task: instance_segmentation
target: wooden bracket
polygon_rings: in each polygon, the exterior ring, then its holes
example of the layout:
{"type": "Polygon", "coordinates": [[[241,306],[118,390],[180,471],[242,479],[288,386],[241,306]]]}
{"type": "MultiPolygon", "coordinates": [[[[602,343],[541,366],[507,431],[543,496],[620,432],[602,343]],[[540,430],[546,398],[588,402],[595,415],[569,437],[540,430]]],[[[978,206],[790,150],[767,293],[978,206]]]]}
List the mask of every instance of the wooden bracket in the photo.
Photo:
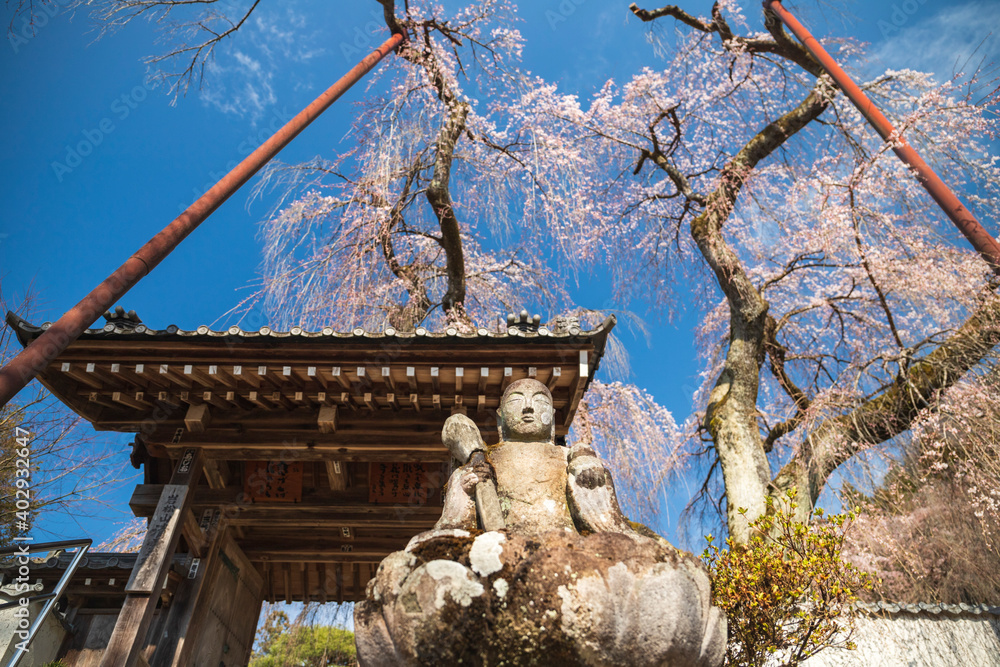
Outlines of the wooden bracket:
{"type": "Polygon", "coordinates": [[[335,433],[337,425],[337,406],[331,406],[325,405],[320,407],[317,421],[320,432],[325,433],[335,433]]]}
{"type": "Polygon", "coordinates": [[[189,406],[187,413],[184,419],[185,426],[189,432],[204,432],[211,421],[211,416],[210,409],[208,404],[203,403],[189,406]]]}

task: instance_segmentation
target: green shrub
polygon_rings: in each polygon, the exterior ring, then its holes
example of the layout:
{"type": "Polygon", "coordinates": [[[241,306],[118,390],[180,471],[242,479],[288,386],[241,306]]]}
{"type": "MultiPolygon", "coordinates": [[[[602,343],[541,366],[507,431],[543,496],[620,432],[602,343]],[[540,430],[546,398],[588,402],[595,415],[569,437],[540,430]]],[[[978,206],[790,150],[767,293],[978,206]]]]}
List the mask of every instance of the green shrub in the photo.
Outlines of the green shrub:
{"type": "MultiPolygon", "coordinates": [[[[703,555],[711,573],[713,602],[728,614],[727,665],[746,667],[792,667],[826,647],[855,648],[851,638],[854,629],[855,603],[860,592],[874,588],[875,578],[841,559],[845,531],[855,514],[849,513],[822,518],[822,510],[815,510],[815,518],[808,526],[794,521],[790,511],[768,499],[766,513],[751,523],[751,537],[748,544],[740,545],[728,540],[726,548],[720,550],[707,535],[709,545],[703,555]]],[[[788,493],[788,507],[795,509],[795,493],[788,493]]]]}
{"type": "Polygon", "coordinates": [[[351,667],[357,665],[354,633],[346,629],[327,626],[302,625],[286,627],[284,632],[274,635],[260,654],[256,655],[250,662],[250,667],[284,667],[288,666],[321,667],[346,666],[351,667]]]}

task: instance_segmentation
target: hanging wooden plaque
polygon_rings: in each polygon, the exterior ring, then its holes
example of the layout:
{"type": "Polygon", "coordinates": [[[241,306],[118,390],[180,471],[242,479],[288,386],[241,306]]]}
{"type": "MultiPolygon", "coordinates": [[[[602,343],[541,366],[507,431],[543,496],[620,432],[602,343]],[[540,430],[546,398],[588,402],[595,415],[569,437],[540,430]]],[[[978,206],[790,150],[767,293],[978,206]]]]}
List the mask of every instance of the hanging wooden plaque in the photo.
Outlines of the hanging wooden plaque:
{"type": "Polygon", "coordinates": [[[382,504],[439,505],[441,501],[441,489],[445,480],[441,464],[435,463],[369,463],[369,502],[382,504]]]}
{"type": "Polygon", "coordinates": [[[246,461],[246,476],[244,484],[244,491],[253,502],[301,502],[302,498],[303,478],[302,462],[260,461],[246,461]]]}

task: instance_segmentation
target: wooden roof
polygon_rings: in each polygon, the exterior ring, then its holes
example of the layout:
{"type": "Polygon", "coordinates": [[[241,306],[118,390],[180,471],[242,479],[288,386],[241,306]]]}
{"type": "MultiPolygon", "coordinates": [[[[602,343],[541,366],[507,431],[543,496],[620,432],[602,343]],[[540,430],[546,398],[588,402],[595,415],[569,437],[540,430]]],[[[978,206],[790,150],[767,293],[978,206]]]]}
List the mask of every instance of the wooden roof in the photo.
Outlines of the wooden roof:
{"type": "MultiPolygon", "coordinates": [[[[501,332],[417,331],[287,331],[196,328],[155,330],[121,313],[102,328],[88,330],[38,376],[44,386],[98,429],[138,433],[132,463],[145,466],[145,483],[138,486],[130,504],[137,516],[150,516],[175,462],[187,447],[203,450],[205,477],[195,491],[193,513],[185,532],[186,548],[197,548],[198,524],[207,512],[221,512],[236,533],[236,541],[265,578],[269,599],[359,599],[379,560],[434,524],[440,513],[440,488],[449,473],[449,456],[439,437],[447,415],[462,410],[479,425],[488,443],[497,440],[495,410],[508,383],[531,376],[548,385],[554,396],[557,438],[566,434],[580,400],[600,362],[614,318],[587,332],[571,321],[550,329],[522,319],[501,332]],[[266,462],[281,463],[295,492],[278,499],[251,489],[270,468],[266,462]]],[[[34,326],[8,312],[7,321],[25,346],[48,326],[34,326]]]]}

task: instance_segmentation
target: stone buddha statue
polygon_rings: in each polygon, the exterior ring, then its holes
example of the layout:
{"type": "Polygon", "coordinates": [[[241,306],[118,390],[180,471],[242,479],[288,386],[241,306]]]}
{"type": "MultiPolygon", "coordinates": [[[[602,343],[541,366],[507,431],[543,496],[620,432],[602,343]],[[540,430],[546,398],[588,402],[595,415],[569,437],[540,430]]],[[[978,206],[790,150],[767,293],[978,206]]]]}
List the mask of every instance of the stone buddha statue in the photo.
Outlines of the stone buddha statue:
{"type": "MultiPolygon", "coordinates": [[[[532,379],[521,379],[510,384],[503,395],[498,413],[499,444],[489,447],[483,446],[481,437],[474,438],[486,451],[486,459],[492,467],[470,462],[453,472],[438,529],[476,528],[475,504],[472,497],[475,486],[489,480],[495,472],[498,496],[507,533],[534,536],[552,530],[563,530],[574,533],[614,532],[635,535],[635,531],[620,510],[611,476],[594,451],[588,445],[577,445],[570,449],[555,444],[554,406],[551,393],[545,384],[532,379]]],[[[443,439],[455,458],[469,458],[469,441],[476,426],[464,415],[456,414],[449,418],[443,430],[443,439]]]]}
{"type": "Polygon", "coordinates": [[[710,603],[710,581],[700,560],[669,545],[663,538],[635,530],[620,510],[611,475],[590,446],[562,447],[554,443],[554,412],[552,395],[544,384],[530,379],[512,382],[504,392],[498,412],[499,444],[486,447],[476,425],[464,415],[451,415],[444,425],[443,441],[461,465],[450,477],[441,518],[433,530],[415,536],[404,550],[387,556],[370,582],[365,600],[355,605],[355,630],[361,665],[587,665],[592,667],[677,665],[711,667],[721,665],[725,647],[725,616],[710,603]]]}

